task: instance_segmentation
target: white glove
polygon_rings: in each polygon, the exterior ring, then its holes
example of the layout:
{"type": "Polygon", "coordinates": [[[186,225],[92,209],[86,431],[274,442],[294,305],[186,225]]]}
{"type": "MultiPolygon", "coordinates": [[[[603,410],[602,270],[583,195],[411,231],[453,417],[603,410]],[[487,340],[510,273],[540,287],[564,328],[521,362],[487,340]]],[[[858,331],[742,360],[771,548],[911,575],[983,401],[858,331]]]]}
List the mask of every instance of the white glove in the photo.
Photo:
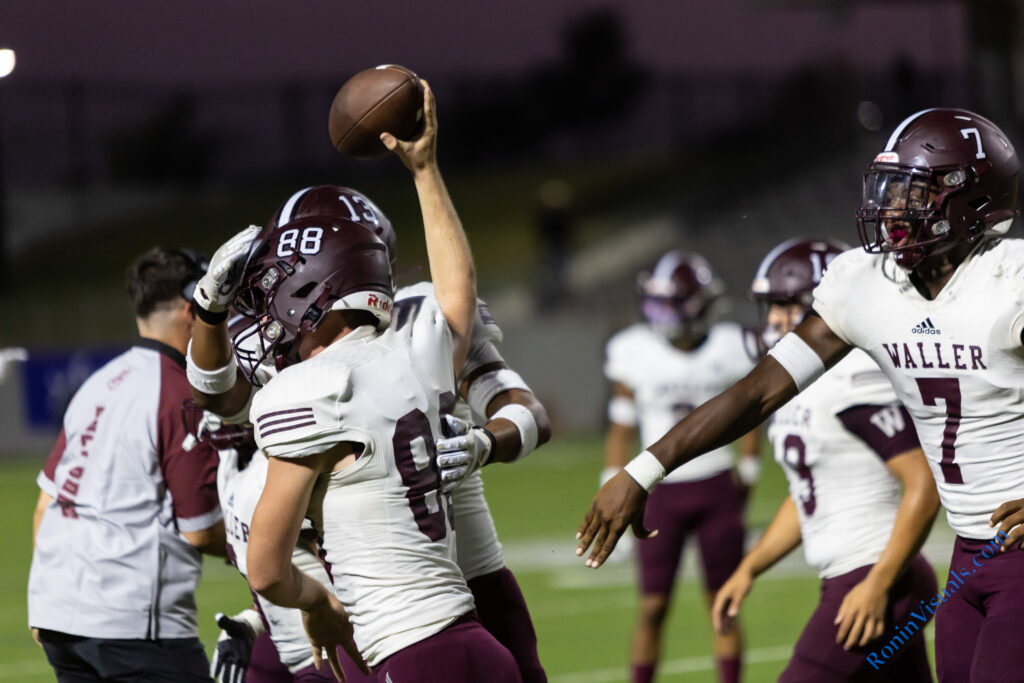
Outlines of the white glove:
{"type": "Polygon", "coordinates": [[[199,281],[194,293],[194,299],[200,307],[211,313],[220,313],[226,311],[233,299],[241,277],[243,268],[253,242],[261,230],[260,226],[250,225],[219,247],[212,258],[207,272],[199,281]]]}
{"type": "Polygon", "coordinates": [[[450,437],[440,438],[435,441],[436,463],[440,471],[440,484],[442,493],[449,493],[460,485],[468,476],[487,463],[495,445],[494,436],[483,427],[474,426],[463,420],[452,415],[444,414],[442,418],[442,429],[450,437]]]}
{"type": "Polygon", "coordinates": [[[28,354],[26,349],[18,347],[12,347],[10,348],[0,348],[0,383],[5,379],[9,366],[16,362],[22,362],[28,359],[28,354]]]}
{"type": "Polygon", "coordinates": [[[214,616],[221,631],[211,663],[210,674],[219,683],[243,683],[250,661],[254,642],[257,636],[265,632],[265,628],[257,611],[251,608],[229,617],[220,612],[214,616]]]}

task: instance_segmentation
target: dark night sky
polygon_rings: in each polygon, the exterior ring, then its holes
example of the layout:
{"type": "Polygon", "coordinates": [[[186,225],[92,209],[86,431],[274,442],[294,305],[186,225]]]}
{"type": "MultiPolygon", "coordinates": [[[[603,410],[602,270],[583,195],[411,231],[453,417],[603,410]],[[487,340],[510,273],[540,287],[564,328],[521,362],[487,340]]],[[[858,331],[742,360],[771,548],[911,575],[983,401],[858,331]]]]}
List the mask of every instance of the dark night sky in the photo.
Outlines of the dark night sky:
{"type": "Polygon", "coordinates": [[[593,7],[609,6],[618,9],[625,22],[633,56],[644,65],[669,70],[777,72],[806,62],[839,56],[862,68],[884,67],[913,44],[912,60],[924,67],[963,63],[966,51],[962,4],[947,0],[891,6],[895,3],[870,3],[837,12],[804,2],[792,9],[775,0],[637,0],[602,3],[591,0],[421,0],[392,1],[285,0],[0,0],[0,45],[16,49],[19,63],[13,77],[24,83],[82,77],[88,80],[143,82],[155,84],[206,82],[255,82],[288,78],[319,79],[384,62],[404,63],[428,77],[432,73],[489,73],[518,71],[554,60],[559,53],[559,31],[566,21],[593,7]]]}

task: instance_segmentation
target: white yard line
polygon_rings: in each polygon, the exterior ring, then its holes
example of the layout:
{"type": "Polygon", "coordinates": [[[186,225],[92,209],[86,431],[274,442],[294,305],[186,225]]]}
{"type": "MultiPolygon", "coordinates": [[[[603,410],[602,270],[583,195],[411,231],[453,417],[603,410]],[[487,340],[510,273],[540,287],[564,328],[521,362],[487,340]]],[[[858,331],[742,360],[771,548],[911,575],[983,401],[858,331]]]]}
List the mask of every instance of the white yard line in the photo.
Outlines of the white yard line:
{"type": "MultiPolygon", "coordinates": [[[[550,683],[615,683],[628,680],[628,664],[619,667],[559,675],[550,678],[550,683]]],[[[665,661],[658,665],[658,674],[665,675],[709,671],[715,669],[715,660],[709,656],[699,656],[665,661]]],[[[787,660],[792,652],[792,646],[780,646],[751,649],[744,652],[744,662],[749,664],[787,660]]]]}
{"type": "MultiPolygon", "coordinates": [[[[628,664],[619,667],[557,675],[549,678],[550,683],[620,683],[628,680],[628,664]]],[[[666,675],[701,672],[714,670],[716,664],[711,656],[698,656],[660,662],[658,669],[659,674],[666,675]]],[[[776,646],[744,650],[743,661],[747,664],[753,664],[788,660],[792,653],[792,646],[776,646]]],[[[934,629],[929,628],[924,637],[929,641],[934,641],[934,629]]]]}

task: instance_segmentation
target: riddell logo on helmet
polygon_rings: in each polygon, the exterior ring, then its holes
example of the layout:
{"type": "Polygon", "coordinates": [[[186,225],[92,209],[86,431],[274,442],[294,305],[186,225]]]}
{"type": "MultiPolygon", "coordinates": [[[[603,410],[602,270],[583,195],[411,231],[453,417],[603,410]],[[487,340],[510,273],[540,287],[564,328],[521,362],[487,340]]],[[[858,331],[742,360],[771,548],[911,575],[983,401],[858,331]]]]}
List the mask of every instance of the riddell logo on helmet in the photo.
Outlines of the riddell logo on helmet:
{"type": "Polygon", "coordinates": [[[376,295],[370,294],[367,298],[367,305],[370,306],[381,309],[383,311],[387,312],[391,311],[392,303],[389,299],[380,298],[376,295]]]}
{"type": "Polygon", "coordinates": [[[875,163],[890,163],[894,164],[899,163],[899,155],[895,152],[891,152],[887,151],[878,154],[875,158],[875,163]]]}

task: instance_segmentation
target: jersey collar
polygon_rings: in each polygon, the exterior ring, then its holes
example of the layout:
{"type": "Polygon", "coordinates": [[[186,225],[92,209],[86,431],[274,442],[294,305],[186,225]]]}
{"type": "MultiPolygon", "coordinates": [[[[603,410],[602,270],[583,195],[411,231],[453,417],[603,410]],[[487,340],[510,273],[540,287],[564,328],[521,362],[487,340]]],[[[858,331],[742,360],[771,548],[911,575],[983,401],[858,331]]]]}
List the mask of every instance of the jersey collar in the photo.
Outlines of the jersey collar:
{"type": "Polygon", "coordinates": [[[135,347],[147,348],[158,352],[164,354],[183,369],[186,369],[186,359],[178,350],[160,341],[150,338],[141,337],[132,344],[135,347]]]}

